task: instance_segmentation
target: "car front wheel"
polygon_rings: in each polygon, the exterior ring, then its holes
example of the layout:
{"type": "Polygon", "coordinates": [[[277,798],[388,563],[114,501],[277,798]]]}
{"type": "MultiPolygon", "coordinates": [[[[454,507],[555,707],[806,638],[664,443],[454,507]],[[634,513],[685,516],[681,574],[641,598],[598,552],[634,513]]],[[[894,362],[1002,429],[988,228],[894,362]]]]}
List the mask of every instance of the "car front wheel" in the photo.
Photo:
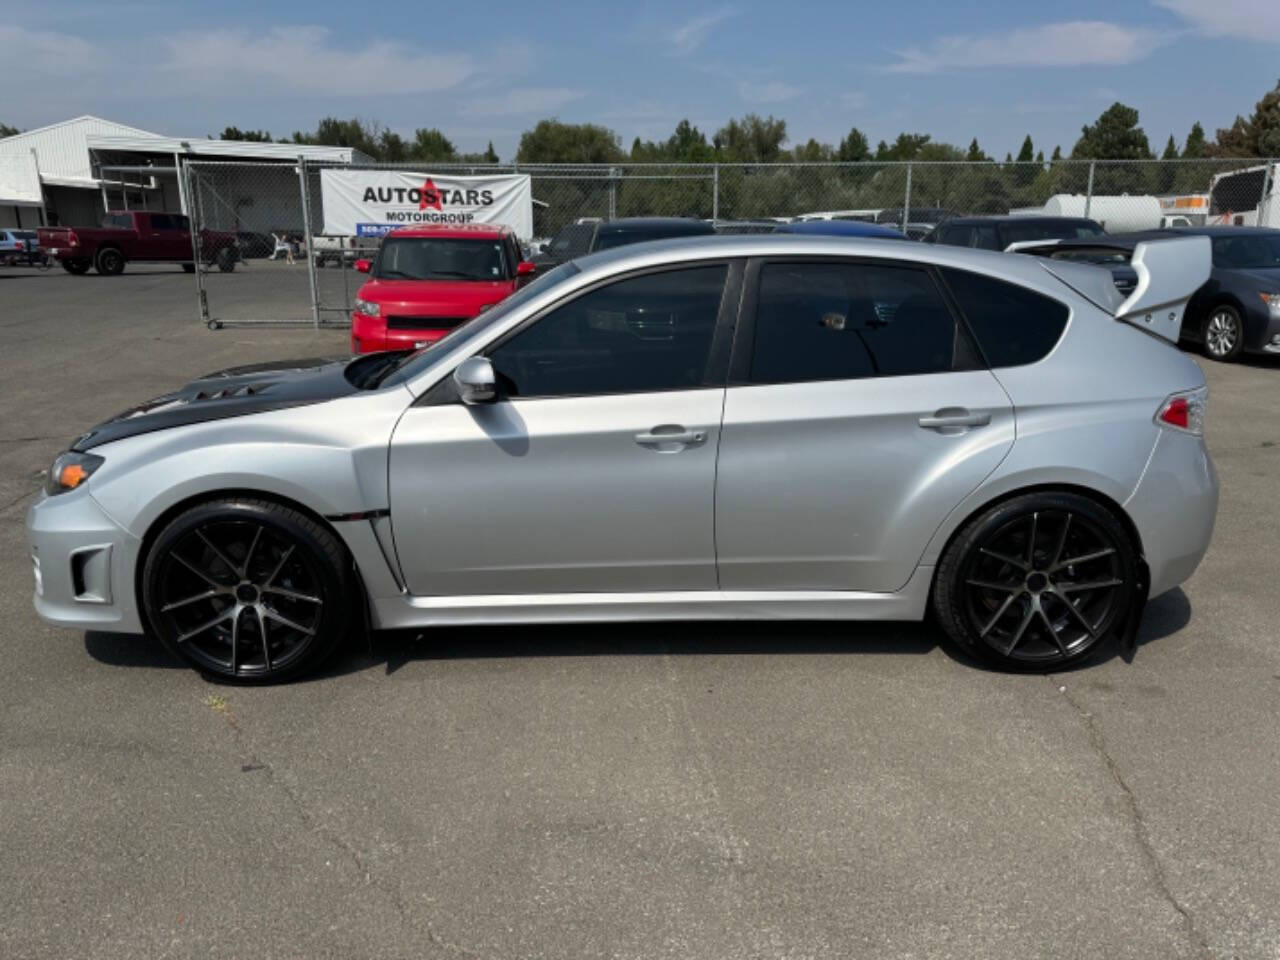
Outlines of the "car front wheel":
{"type": "Polygon", "coordinates": [[[937,569],[932,606],[943,629],[962,650],[998,668],[1014,670],[1054,670],[1084,659],[1123,624],[1138,577],[1138,558],[1126,530],[1108,510],[1089,498],[1066,492],[1040,492],[1019,496],[989,508],[966,525],[948,546],[937,569]]]}
{"type": "Polygon", "coordinates": [[[1225,304],[1214,307],[1206,319],[1203,336],[1206,354],[1213,359],[1225,362],[1235,361],[1243,349],[1244,335],[1243,324],[1239,313],[1234,307],[1225,304]]]}
{"type": "Polygon", "coordinates": [[[151,629],[170,651],[207,675],[244,682],[271,682],[295,678],[315,670],[333,653],[347,632],[359,591],[353,588],[343,546],[332,532],[305,514],[274,502],[236,498],[203,503],[177,516],[161,531],[147,557],[142,575],[143,605],[151,629]]]}

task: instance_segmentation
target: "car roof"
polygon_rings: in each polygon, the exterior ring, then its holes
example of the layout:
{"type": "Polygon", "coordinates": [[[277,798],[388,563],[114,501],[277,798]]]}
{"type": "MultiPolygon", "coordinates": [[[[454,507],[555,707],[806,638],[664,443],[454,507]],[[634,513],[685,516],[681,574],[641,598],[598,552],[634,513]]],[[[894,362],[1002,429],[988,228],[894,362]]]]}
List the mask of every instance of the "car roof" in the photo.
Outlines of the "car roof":
{"type": "Polygon", "coordinates": [[[388,233],[387,237],[486,238],[498,238],[512,233],[511,227],[503,224],[479,223],[465,223],[463,224],[429,224],[396,228],[388,233]]]}
{"type": "Polygon", "coordinates": [[[714,231],[714,226],[708,221],[677,217],[628,217],[599,222],[598,227],[600,233],[628,232],[632,230],[647,231],[658,229],[673,232],[684,232],[692,234],[706,234],[714,231]]]}
{"type": "Polygon", "coordinates": [[[954,217],[944,222],[946,226],[958,225],[963,226],[994,224],[1004,224],[1013,222],[1024,223],[1083,223],[1096,224],[1094,218],[1063,215],[1047,215],[1029,214],[1025,215],[1011,214],[989,215],[954,217]]]}
{"type": "Polygon", "coordinates": [[[874,237],[898,239],[905,239],[905,235],[899,231],[884,225],[860,221],[838,220],[811,220],[777,225],[775,232],[784,233],[854,237],[874,237]]]}

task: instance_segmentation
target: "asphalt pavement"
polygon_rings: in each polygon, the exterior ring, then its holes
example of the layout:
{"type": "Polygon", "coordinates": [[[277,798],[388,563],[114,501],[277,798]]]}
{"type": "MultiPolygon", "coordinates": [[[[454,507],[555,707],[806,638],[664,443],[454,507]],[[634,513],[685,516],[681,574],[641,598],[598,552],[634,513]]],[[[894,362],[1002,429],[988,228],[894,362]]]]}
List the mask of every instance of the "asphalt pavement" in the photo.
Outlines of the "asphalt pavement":
{"type": "MultiPolygon", "coordinates": [[[[22,522],[44,466],[90,423],[210,370],[258,360],[345,353],[346,331],[270,328],[208,331],[197,321],[194,282],[176,267],[156,266],[106,278],[0,267],[0,651],[0,957],[479,958],[1280,958],[1280,559],[1280,363],[1203,364],[1211,385],[1207,435],[1223,481],[1214,546],[1191,582],[1151,603],[1132,663],[1111,653],[1067,674],[1017,677],[985,671],[945,649],[932,626],[908,624],[682,624],[450,629],[377,638],[372,653],[356,643],[317,679],[266,689],[208,683],[145,638],[47,627],[34,616],[22,522]]],[[[218,280],[220,295],[266,315],[305,317],[305,269],[258,263],[218,280]]]]}

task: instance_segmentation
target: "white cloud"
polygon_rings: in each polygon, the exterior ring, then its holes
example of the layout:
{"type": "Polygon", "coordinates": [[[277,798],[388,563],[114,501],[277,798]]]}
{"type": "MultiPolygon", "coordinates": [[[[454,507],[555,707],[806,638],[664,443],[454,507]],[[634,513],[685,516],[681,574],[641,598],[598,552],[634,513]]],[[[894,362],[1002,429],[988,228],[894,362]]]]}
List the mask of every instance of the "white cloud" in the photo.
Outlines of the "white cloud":
{"type": "Polygon", "coordinates": [[[897,51],[898,61],[884,68],[891,73],[929,73],[951,69],[1022,66],[1056,67],[1090,65],[1122,65],[1145,59],[1170,38],[1167,34],[1148,28],[1129,27],[1102,21],[1069,21],[985,34],[942,36],[926,46],[897,51]]]}
{"type": "Polygon", "coordinates": [[[1153,0],[1155,5],[1171,11],[1205,34],[1276,43],[1280,43],[1280,3],[1275,0],[1153,0]]]}
{"type": "Polygon", "coordinates": [[[777,103],[792,99],[804,92],[803,88],[792,85],[782,81],[773,80],[761,82],[742,81],[739,85],[738,91],[741,99],[759,103],[777,103]]]}
{"type": "Polygon", "coordinates": [[[0,25],[0,61],[15,68],[24,76],[34,72],[45,74],[65,75],[69,73],[83,73],[98,66],[101,59],[95,49],[86,41],[78,36],[50,31],[36,31],[13,25],[0,25]]]}
{"type": "Polygon", "coordinates": [[[467,105],[464,112],[479,116],[505,116],[545,114],[586,95],[584,91],[567,88],[551,87],[523,87],[509,90],[498,96],[474,101],[467,105]]]}
{"type": "Polygon", "coordinates": [[[713,11],[696,17],[673,30],[667,35],[675,55],[684,56],[690,55],[700,47],[713,28],[736,13],[732,7],[723,6],[713,11]]]}
{"type": "Polygon", "coordinates": [[[420,54],[415,48],[390,40],[373,40],[361,46],[344,37],[332,44],[330,29],[319,26],[281,27],[259,32],[237,29],[180,32],[160,40],[168,56],[158,69],[160,75],[215,96],[246,88],[266,96],[278,91],[320,93],[342,87],[365,95],[431,93],[453,88],[477,73],[472,59],[464,54],[420,54]]]}

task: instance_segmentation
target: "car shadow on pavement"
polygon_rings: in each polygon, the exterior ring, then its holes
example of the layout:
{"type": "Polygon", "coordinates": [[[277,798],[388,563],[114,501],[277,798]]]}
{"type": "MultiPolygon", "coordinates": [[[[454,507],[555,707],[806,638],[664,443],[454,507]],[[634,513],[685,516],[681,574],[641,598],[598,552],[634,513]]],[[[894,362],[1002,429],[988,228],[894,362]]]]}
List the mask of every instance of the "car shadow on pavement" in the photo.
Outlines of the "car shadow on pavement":
{"type": "MultiPolygon", "coordinates": [[[[417,661],[550,657],[627,656],[727,656],[832,654],[925,655],[940,647],[952,660],[977,669],[991,669],[945,642],[939,628],[928,622],[762,621],[666,622],[440,627],[422,631],[388,631],[375,633],[371,640],[353,636],[342,652],[309,680],[321,680],[381,667],[389,675],[417,661]]],[[[186,668],[186,664],[169,654],[157,640],[141,635],[89,631],[84,635],[85,651],[98,662],[116,667],[186,668]]],[[[1176,633],[1189,622],[1192,608],[1183,590],[1176,589],[1149,602],[1138,638],[1139,648],[1176,633]]],[[[1093,656],[1061,672],[1091,668],[1121,655],[1115,643],[1108,643],[1093,656]]]]}

